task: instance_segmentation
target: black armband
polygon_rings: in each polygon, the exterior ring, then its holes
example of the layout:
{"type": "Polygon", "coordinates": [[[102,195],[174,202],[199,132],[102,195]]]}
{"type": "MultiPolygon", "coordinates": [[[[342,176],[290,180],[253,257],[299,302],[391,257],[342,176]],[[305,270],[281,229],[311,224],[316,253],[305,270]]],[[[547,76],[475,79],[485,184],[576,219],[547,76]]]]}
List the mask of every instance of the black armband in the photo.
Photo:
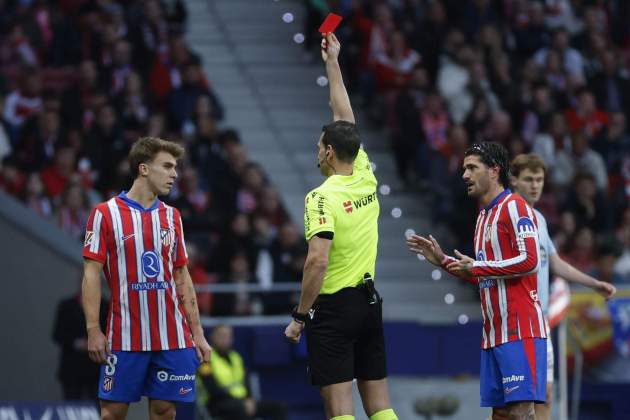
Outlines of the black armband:
{"type": "Polygon", "coordinates": [[[334,234],[334,232],[328,231],[323,231],[315,234],[315,236],[319,237],[323,239],[333,240],[334,234]]]}

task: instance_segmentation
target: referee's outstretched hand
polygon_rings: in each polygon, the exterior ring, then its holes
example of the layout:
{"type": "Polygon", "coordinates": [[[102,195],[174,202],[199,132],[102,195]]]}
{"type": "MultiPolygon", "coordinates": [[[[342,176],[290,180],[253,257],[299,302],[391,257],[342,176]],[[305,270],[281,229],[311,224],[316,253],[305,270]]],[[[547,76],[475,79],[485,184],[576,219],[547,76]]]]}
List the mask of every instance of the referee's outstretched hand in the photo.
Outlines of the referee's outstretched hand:
{"type": "Polygon", "coordinates": [[[324,62],[331,61],[336,61],[339,55],[341,47],[340,43],[336,37],[333,33],[328,33],[322,38],[321,45],[321,52],[322,58],[324,62]]]}
{"type": "Polygon", "coordinates": [[[304,327],[304,325],[293,320],[292,320],[285,330],[285,335],[287,339],[291,342],[295,344],[299,343],[301,337],[301,333],[304,327]]]}

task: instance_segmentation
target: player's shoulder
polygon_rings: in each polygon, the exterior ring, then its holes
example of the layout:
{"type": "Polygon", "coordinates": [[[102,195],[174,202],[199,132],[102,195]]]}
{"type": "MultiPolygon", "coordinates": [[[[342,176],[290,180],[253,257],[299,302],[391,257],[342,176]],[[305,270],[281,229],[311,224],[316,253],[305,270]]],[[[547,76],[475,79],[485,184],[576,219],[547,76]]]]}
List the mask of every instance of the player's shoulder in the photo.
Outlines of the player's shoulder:
{"type": "Polygon", "coordinates": [[[160,211],[164,211],[168,213],[172,213],[174,218],[176,219],[181,217],[181,215],[179,209],[160,200],[159,204],[158,205],[158,210],[160,211]]]}
{"type": "Polygon", "coordinates": [[[509,194],[506,199],[506,204],[511,201],[513,201],[517,203],[517,204],[521,204],[525,205],[526,203],[525,199],[519,194],[513,192],[509,194]]]}
{"type": "Polygon", "coordinates": [[[100,202],[93,207],[93,211],[94,213],[98,211],[104,215],[108,215],[109,213],[109,206],[112,204],[116,204],[116,199],[117,198],[113,197],[108,200],[100,202]]]}
{"type": "Polygon", "coordinates": [[[534,215],[536,219],[537,225],[539,228],[539,230],[542,230],[548,237],[548,231],[547,222],[545,216],[538,210],[534,208],[533,209],[534,215]]]}
{"type": "Polygon", "coordinates": [[[520,194],[514,193],[510,193],[506,197],[503,208],[505,213],[516,210],[520,214],[524,213],[522,212],[531,213],[527,210],[530,208],[526,201],[520,194]],[[512,208],[512,210],[509,209],[512,208]]]}
{"type": "Polygon", "coordinates": [[[323,197],[325,198],[328,194],[330,194],[329,188],[326,187],[326,183],[324,181],[324,183],[308,192],[305,197],[305,204],[308,204],[313,200],[323,197]]]}

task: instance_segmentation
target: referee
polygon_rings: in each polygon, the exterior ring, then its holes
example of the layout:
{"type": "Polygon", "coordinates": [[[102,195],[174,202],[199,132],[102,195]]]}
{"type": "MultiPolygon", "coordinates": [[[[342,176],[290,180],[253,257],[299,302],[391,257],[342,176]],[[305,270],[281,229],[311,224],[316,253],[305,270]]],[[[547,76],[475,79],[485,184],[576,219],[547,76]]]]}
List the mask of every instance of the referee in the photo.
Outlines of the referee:
{"type": "Polygon", "coordinates": [[[373,279],[377,252],[379,204],[376,193],[377,181],[372,171],[367,155],[360,147],[360,141],[348,95],[344,86],[338,60],[340,45],[334,34],[328,33],[322,41],[322,57],[325,63],[330,87],[330,102],[333,112],[334,122],[325,126],[318,142],[318,166],[326,179],[319,187],[308,193],[305,199],[305,235],[309,245],[304,270],[300,302],[293,312],[293,319],[285,331],[286,338],[295,343],[299,342],[302,330],[306,330],[309,370],[311,382],[320,388],[328,420],[354,420],[354,408],[352,398],[352,380],[356,378],[364,409],[371,420],[398,420],[390,405],[387,383],[381,300],[374,288],[373,279]]]}

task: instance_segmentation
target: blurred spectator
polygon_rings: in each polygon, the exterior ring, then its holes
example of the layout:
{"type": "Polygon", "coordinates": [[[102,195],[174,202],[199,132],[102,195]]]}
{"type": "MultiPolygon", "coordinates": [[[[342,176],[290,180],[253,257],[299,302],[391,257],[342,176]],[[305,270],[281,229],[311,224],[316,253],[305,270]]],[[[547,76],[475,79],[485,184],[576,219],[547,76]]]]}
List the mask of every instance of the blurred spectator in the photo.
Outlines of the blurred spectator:
{"type": "Polygon", "coordinates": [[[208,96],[211,101],[212,117],[219,121],[223,116],[223,109],[215,95],[209,89],[206,82],[203,78],[199,64],[191,62],[186,64],[183,73],[181,86],[171,91],[168,97],[168,102],[167,106],[171,129],[178,131],[182,129],[185,124],[192,122],[197,101],[200,96],[208,96]]]}
{"type": "Polygon", "coordinates": [[[8,125],[10,135],[15,144],[19,130],[28,118],[41,112],[43,108],[43,103],[41,95],[41,80],[39,71],[35,68],[26,68],[21,73],[19,83],[19,87],[7,96],[3,108],[3,119],[8,125]]]}
{"type": "Polygon", "coordinates": [[[75,174],[76,164],[76,154],[70,147],[62,147],[57,149],[52,164],[42,171],[41,176],[46,189],[47,194],[54,200],[58,199],[66,188],[71,178],[75,174]]]}
{"type": "MultiPolygon", "coordinates": [[[[57,376],[62,385],[64,400],[89,400],[96,401],[98,388],[99,366],[90,360],[87,351],[87,336],[85,328],[85,320],[80,291],[58,303],[57,307],[52,335],[53,340],[60,346],[60,359],[57,371],[57,376]]],[[[100,317],[101,327],[104,332],[106,328],[108,302],[104,298],[101,303],[100,317]]]]}
{"type": "MultiPolygon", "coordinates": [[[[188,268],[194,285],[204,287],[216,281],[215,277],[210,275],[203,264],[203,259],[197,246],[189,240],[186,245],[188,257],[188,268]]],[[[198,289],[196,293],[199,310],[202,315],[210,315],[212,308],[212,303],[214,297],[212,293],[206,290],[200,291],[198,289]]]]}
{"type": "Polygon", "coordinates": [[[284,224],[287,220],[288,216],[280,200],[280,195],[277,189],[268,185],[264,187],[259,195],[260,206],[259,210],[261,215],[275,228],[277,228],[284,224]]]}
{"type": "Polygon", "coordinates": [[[468,91],[468,87],[471,77],[469,69],[474,59],[474,53],[469,46],[460,46],[454,53],[454,55],[444,55],[437,77],[437,86],[440,94],[445,100],[448,106],[450,118],[456,123],[462,123],[472,108],[473,103],[473,99],[468,91]]]}
{"type": "Polygon", "coordinates": [[[32,45],[32,44],[25,32],[22,23],[14,22],[10,24],[5,36],[0,48],[0,61],[4,64],[12,64],[17,63],[28,66],[36,66],[38,63],[36,52],[32,45]]]}
{"type": "Polygon", "coordinates": [[[19,142],[16,144],[14,153],[22,169],[26,171],[36,171],[41,170],[53,161],[55,151],[65,139],[61,126],[60,117],[58,113],[54,111],[45,111],[36,116],[34,116],[25,123],[21,131],[19,142]]]}
{"type": "Polygon", "coordinates": [[[392,33],[386,51],[378,52],[374,58],[377,83],[380,89],[385,90],[399,87],[406,82],[414,68],[420,61],[420,55],[415,51],[407,46],[404,34],[399,31],[392,33]]]}
{"type": "Polygon", "coordinates": [[[540,131],[536,134],[533,141],[532,152],[541,156],[548,168],[552,169],[556,166],[557,150],[571,149],[571,138],[568,133],[568,129],[564,115],[556,111],[551,117],[547,126],[542,126],[540,131]]]}
{"type": "Polygon", "coordinates": [[[237,316],[258,315],[262,312],[262,308],[260,300],[254,297],[246,290],[245,286],[249,284],[255,283],[248,260],[246,255],[242,253],[235,253],[229,260],[229,264],[228,271],[220,278],[220,282],[234,286],[236,289],[235,293],[226,294],[217,299],[213,307],[213,316],[220,316],[235,315],[237,316]]]}
{"type": "Polygon", "coordinates": [[[51,201],[45,194],[44,185],[39,174],[37,173],[32,173],[29,177],[24,190],[23,201],[28,207],[42,217],[47,218],[51,216],[53,210],[51,201]]]}
{"type": "Polygon", "coordinates": [[[258,250],[251,239],[252,230],[250,221],[247,215],[240,213],[235,215],[225,231],[222,233],[223,241],[214,258],[209,261],[211,271],[222,273],[226,273],[230,268],[229,264],[233,256],[237,254],[241,254],[245,255],[249,267],[254,268],[258,257],[258,250]]]}
{"type": "Polygon", "coordinates": [[[86,138],[84,150],[91,164],[91,168],[96,171],[98,180],[97,186],[102,191],[108,191],[114,188],[113,182],[115,169],[112,165],[112,162],[120,162],[125,160],[129,150],[130,143],[123,138],[123,133],[115,110],[113,106],[106,104],[96,110],[96,117],[93,125],[86,138]]]}
{"type": "Polygon", "coordinates": [[[590,82],[598,103],[605,111],[612,112],[623,112],[630,118],[630,82],[628,79],[628,69],[624,69],[620,64],[617,51],[605,51],[602,55],[602,70],[595,75],[590,82]]]}
{"type": "Polygon", "coordinates": [[[594,95],[589,91],[585,89],[578,94],[578,99],[577,108],[568,110],[566,114],[567,121],[570,131],[573,133],[581,131],[588,137],[596,137],[600,132],[608,123],[608,114],[597,109],[594,95]]]}
{"type": "Polygon", "coordinates": [[[63,193],[61,202],[58,208],[56,216],[59,225],[63,231],[76,240],[82,241],[90,209],[90,204],[88,201],[87,194],[79,184],[75,183],[70,183],[63,193]]]}
{"type": "Polygon", "coordinates": [[[237,193],[237,207],[238,211],[247,214],[251,214],[259,208],[261,195],[266,182],[262,169],[257,165],[253,163],[249,163],[245,168],[242,175],[242,184],[237,193]]]}
{"type": "Polygon", "coordinates": [[[393,111],[389,117],[392,147],[399,177],[405,182],[409,182],[409,177],[415,175],[417,169],[415,164],[419,149],[425,140],[420,118],[420,113],[425,101],[429,84],[428,72],[423,67],[417,67],[412,73],[410,78],[400,91],[394,101],[393,111]]]}
{"type": "Polygon", "coordinates": [[[595,178],[589,173],[583,172],[576,175],[572,182],[573,187],[570,192],[567,201],[564,206],[564,211],[568,211],[575,216],[576,225],[580,227],[587,227],[598,234],[602,234],[611,228],[610,224],[609,209],[605,197],[604,192],[598,191],[595,178]]]}
{"type": "Polygon", "coordinates": [[[616,175],[621,171],[621,167],[624,157],[630,154],[630,137],[627,131],[627,122],[625,114],[621,112],[615,112],[610,115],[610,120],[609,124],[603,131],[599,137],[595,139],[591,143],[592,148],[602,156],[606,165],[609,175],[616,175]]]}
{"type": "Polygon", "coordinates": [[[583,57],[581,53],[570,46],[570,39],[568,31],[563,28],[559,28],[554,31],[551,45],[548,47],[544,47],[535,53],[534,58],[539,66],[543,67],[547,59],[547,55],[552,51],[558,54],[563,67],[567,72],[569,76],[579,80],[584,80],[584,70],[583,57]]]}
{"type": "Polygon", "coordinates": [[[526,13],[515,22],[516,27],[514,31],[516,46],[518,52],[525,56],[529,56],[541,49],[550,44],[551,39],[551,35],[545,23],[544,5],[540,2],[535,1],[523,2],[527,8],[526,13]]]}
{"type": "Polygon", "coordinates": [[[220,218],[213,210],[214,207],[212,201],[214,198],[209,192],[205,191],[201,188],[197,169],[194,167],[186,167],[182,172],[180,178],[180,197],[172,204],[179,209],[182,217],[183,222],[187,228],[197,232],[205,232],[219,229],[220,218]]]}
{"type": "Polygon", "coordinates": [[[596,247],[595,236],[593,231],[587,227],[583,227],[577,231],[572,241],[573,246],[564,256],[567,261],[581,271],[588,272],[593,272],[595,268],[596,247]]]}
{"type": "Polygon", "coordinates": [[[594,270],[592,271],[592,275],[599,280],[613,284],[618,284],[624,281],[623,277],[615,271],[615,265],[618,258],[620,257],[621,253],[620,245],[612,238],[606,238],[599,247],[594,270]]]}
{"type": "Polygon", "coordinates": [[[277,282],[297,282],[301,281],[303,267],[306,254],[306,248],[297,227],[291,223],[286,223],[278,230],[278,235],[271,245],[270,250],[273,261],[273,279],[277,282]]]}
{"type": "Polygon", "coordinates": [[[621,245],[622,250],[619,258],[615,264],[614,271],[623,282],[630,283],[630,207],[626,207],[621,221],[615,233],[615,236],[617,240],[621,245]]]}
{"type": "Polygon", "coordinates": [[[570,186],[578,172],[584,172],[589,174],[594,180],[598,189],[604,191],[607,189],[608,180],[607,176],[606,167],[602,156],[589,147],[587,136],[581,132],[573,134],[570,151],[562,150],[557,153],[555,165],[552,169],[551,173],[552,183],[557,186],[565,188],[570,186]]]}
{"type": "Polygon", "coordinates": [[[147,123],[150,113],[149,99],[145,94],[140,76],[137,72],[132,71],[126,75],[124,87],[122,91],[114,100],[117,112],[122,118],[122,128],[138,135],[143,131],[147,123]]]}
{"type": "Polygon", "coordinates": [[[9,194],[13,195],[17,195],[21,194],[26,183],[26,178],[22,172],[21,173],[13,157],[9,156],[4,159],[0,168],[0,188],[9,194]]]}

